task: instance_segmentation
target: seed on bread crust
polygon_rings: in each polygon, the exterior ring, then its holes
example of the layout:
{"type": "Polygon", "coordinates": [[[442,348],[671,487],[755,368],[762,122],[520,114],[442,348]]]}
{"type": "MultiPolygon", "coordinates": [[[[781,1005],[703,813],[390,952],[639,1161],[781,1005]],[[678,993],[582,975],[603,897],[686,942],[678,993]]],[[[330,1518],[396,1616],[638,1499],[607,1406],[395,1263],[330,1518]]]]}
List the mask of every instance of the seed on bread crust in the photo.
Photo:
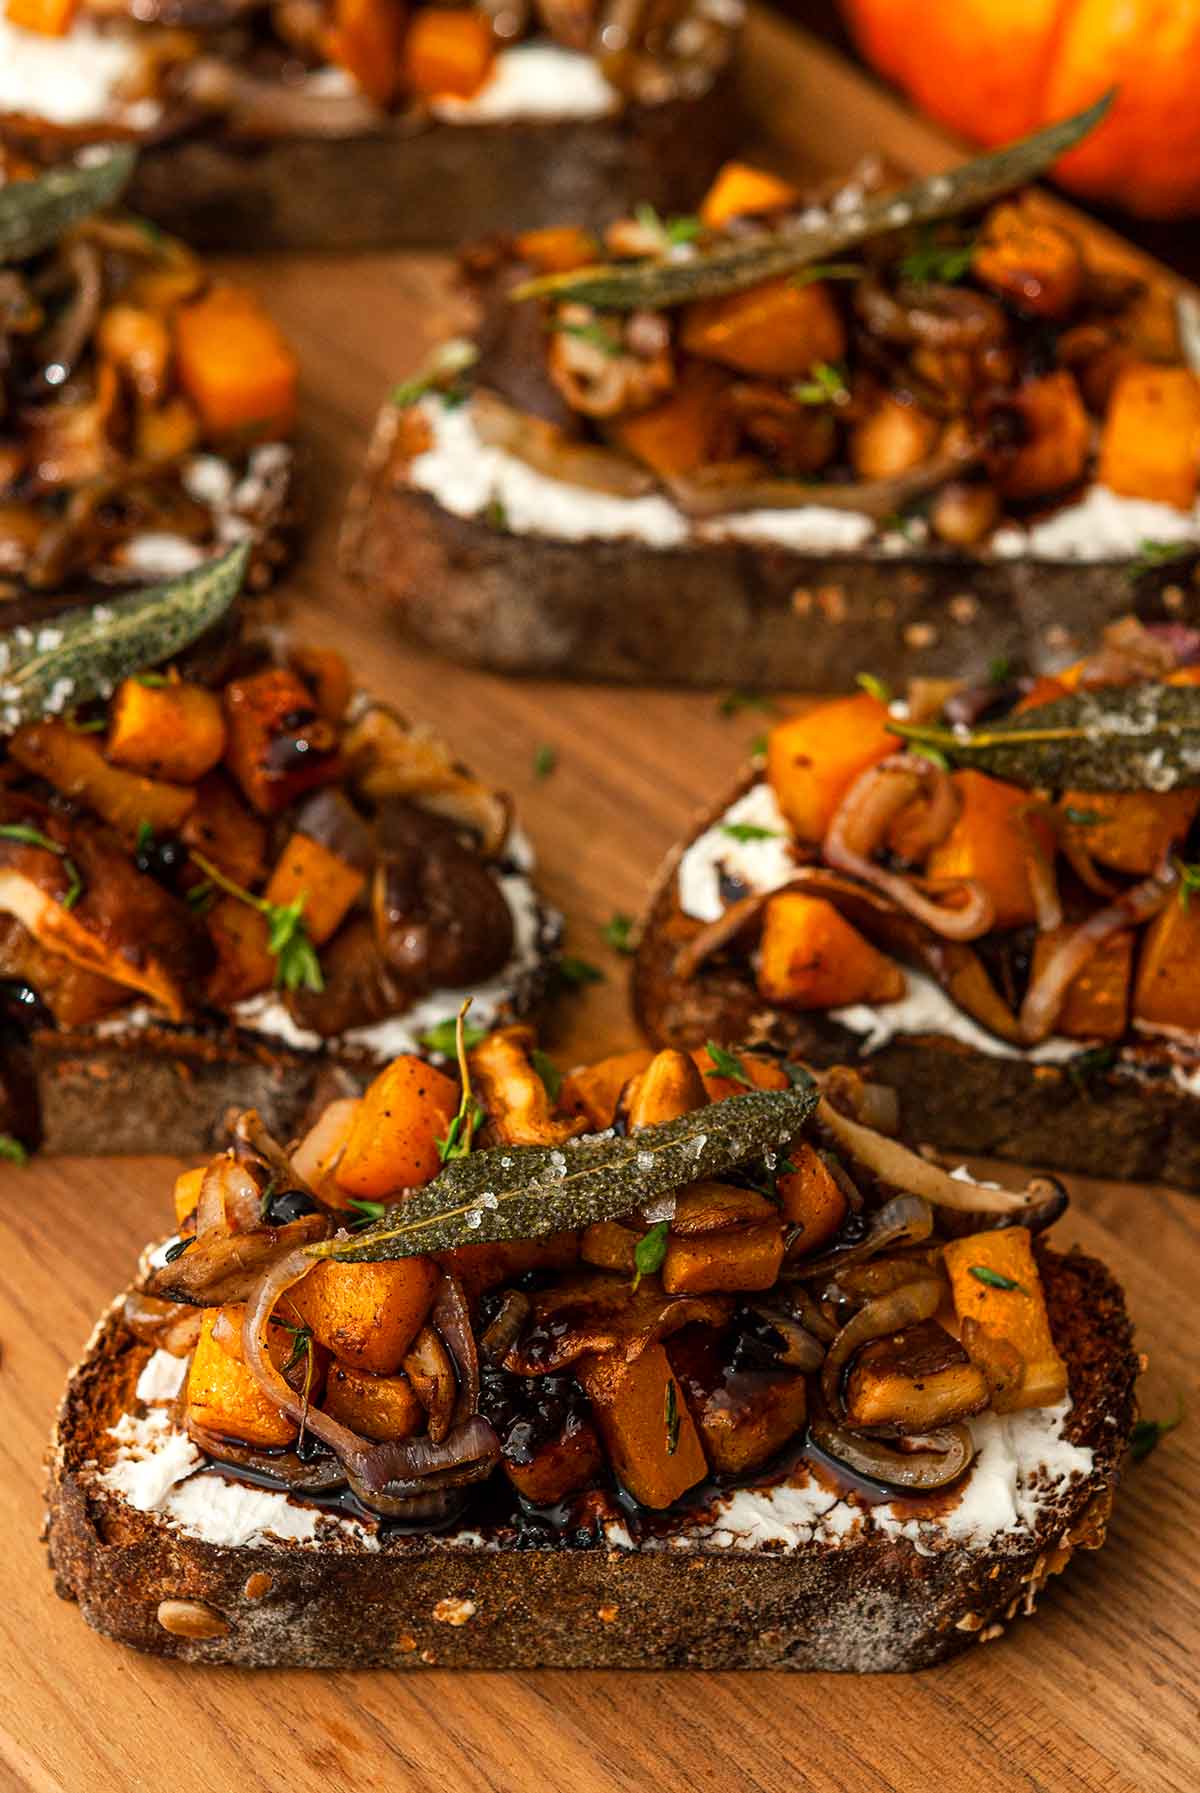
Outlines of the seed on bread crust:
{"type": "Polygon", "coordinates": [[[232,1630],[229,1621],[217,1610],[200,1601],[173,1599],[165,1599],[158,1604],[157,1615],[159,1624],[171,1634],[192,1639],[204,1639],[225,1636],[232,1630]]]}

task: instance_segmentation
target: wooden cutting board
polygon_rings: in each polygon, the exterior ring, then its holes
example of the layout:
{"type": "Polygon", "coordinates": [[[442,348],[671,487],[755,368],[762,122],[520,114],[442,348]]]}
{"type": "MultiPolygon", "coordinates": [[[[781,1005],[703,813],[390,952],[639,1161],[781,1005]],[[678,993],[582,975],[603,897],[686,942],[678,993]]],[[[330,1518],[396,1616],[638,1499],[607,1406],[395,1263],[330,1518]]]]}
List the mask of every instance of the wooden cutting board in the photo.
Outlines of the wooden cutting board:
{"type": "MultiPolygon", "coordinates": [[[[534,1793],[750,1789],[750,1793],[1012,1793],[1195,1788],[1198,1776],[1195,1654],[1200,1644],[1200,1448],[1189,1423],[1128,1477],[1105,1553],[1081,1559],[1044,1595],[1040,1616],[946,1668],[915,1678],[588,1674],[260,1674],[179,1668],[134,1655],[93,1635],[53,1593],[38,1540],[44,1443],[60,1388],[101,1307],[127,1282],[141,1244],[164,1227],[174,1163],[153,1160],[48,1161],[0,1173],[0,1785],[37,1793],[377,1793],[534,1793]]],[[[333,567],[338,511],[381,394],[455,319],[444,265],[431,258],[370,257],[342,262],[308,257],[252,270],[303,355],[313,531],[303,568],[288,585],[297,620],[313,638],[342,646],[381,694],[446,729],[483,775],[511,789],[539,848],[545,890],[571,917],[569,948],[608,974],[558,1017],[551,1044],[563,1063],[628,1042],[622,963],[603,943],[602,927],[614,910],[635,911],[659,856],[734,771],[765,718],[749,709],[723,717],[715,697],[499,681],[439,664],[407,648],[369,593],[343,590],[333,567]],[[544,744],[558,753],[553,775],[536,780],[533,755],[544,744]]],[[[1062,1236],[1108,1258],[1125,1282],[1149,1364],[1142,1398],[1151,1415],[1197,1405],[1200,1357],[1192,1315],[1200,1272],[1200,1198],[1082,1183],[1062,1236]]],[[[748,34],[747,86],[783,166],[821,175],[876,147],[916,171],[946,164],[953,148],[825,50],[780,21],[757,15],[748,34]]]]}

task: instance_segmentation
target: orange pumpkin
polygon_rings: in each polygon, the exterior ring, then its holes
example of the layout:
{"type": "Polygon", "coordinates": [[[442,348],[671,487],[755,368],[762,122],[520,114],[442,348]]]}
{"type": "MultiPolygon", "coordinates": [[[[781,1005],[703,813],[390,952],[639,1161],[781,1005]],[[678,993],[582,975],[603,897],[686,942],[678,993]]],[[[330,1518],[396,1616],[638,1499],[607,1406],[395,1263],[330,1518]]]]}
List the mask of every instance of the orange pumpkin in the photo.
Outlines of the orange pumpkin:
{"type": "Polygon", "coordinates": [[[1178,217],[1200,210],[1200,106],[1196,104],[1195,75],[1200,56],[1200,0],[978,0],[841,0],[863,54],[935,119],[988,146],[1005,142],[1082,109],[1111,86],[1119,89],[1110,115],[1096,131],[1057,165],[1055,177],[1075,191],[1114,201],[1132,211],[1151,217],[1178,217]]]}

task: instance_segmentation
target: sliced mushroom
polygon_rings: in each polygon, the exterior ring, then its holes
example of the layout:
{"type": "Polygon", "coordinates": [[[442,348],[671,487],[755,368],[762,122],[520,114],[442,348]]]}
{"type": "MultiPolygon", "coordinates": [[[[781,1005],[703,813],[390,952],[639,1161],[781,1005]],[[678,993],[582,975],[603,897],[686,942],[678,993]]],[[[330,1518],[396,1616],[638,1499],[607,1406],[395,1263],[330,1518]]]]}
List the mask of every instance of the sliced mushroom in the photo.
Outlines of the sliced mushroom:
{"type": "Polygon", "coordinates": [[[421,1330],[403,1361],[403,1369],[428,1416],[428,1435],[434,1444],[440,1444],[448,1436],[452,1423],[457,1393],[457,1383],[451,1359],[436,1329],[427,1323],[421,1330]]]}
{"type": "Polygon", "coordinates": [[[488,1115],[488,1131],[495,1143],[522,1145],[558,1145],[588,1130],[585,1116],[561,1117],[554,1114],[549,1094],[530,1057],[536,1043],[533,1028],[516,1024],[491,1033],[469,1054],[469,1066],[475,1095],[488,1115]]]}

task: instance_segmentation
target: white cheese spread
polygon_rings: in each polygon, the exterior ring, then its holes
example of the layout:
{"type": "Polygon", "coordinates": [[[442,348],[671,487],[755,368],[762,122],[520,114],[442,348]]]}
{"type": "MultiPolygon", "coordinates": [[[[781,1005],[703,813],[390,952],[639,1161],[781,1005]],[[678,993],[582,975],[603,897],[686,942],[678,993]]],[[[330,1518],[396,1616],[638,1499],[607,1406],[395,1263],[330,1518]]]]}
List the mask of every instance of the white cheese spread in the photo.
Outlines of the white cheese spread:
{"type": "Polygon", "coordinates": [[[468,124],[511,121],[517,119],[592,119],[607,116],[620,108],[620,96],[607,80],[593,57],[552,44],[534,42],[514,46],[498,52],[488,79],[476,94],[466,99],[448,95],[435,97],[430,106],[435,117],[448,122],[468,124]]]}
{"type": "Polygon", "coordinates": [[[865,1054],[873,1053],[899,1036],[929,1034],[948,1036],[980,1052],[996,1058],[1022,1059],[1034,1063],[1063,1063],[1087,1049],[1089,1042],[1054,1036],[1039,1045],[1026,1048],[1013,1047],[979,1025],[928,976],[906,967],[907,994],[897,1002],[876,1005],[858,1004],[830,1011],[831,1018],[863,1037],[860,1050],[865,1054]]]}
{"type": "MultiPolygon", "coordinates": [[[[447,407],[434,398],[421,402],[434,439],[430,449],[410,462],[409,481],[455,515],[477,518],[497,506],[512,532],[569,541],[631,539],[660,550],[724,541],[745,541],[813,554],[851,552],[869,547],[893,555],[910,550],[912,541],[893,532],[878,536],[874,521],[865,514],[813,504],[790,510],[747,510],[704,521],[691,520],[670,500],[656,493],[631,499],[597,492],[541,474],[514,455],[486,444],[475,429],[469,404],[447,407]]],[[[1026,528],[1007,524],[995,532],[990,552],[1001,559],[1032,554],[1053,560],[1099,561],[1136,555],[1145,540],[1176,542],[1200,540],[1200,503],[1189,513],[1148,501],[1124,498],[1096,485],[1081,500],[1026,528]]]]}
{"type": "Polygon", "coordinates": [[[707,923],[719,920],[729,903],[722,889],[722,880],[734,880],[749,895],[778,889],[792,877],[796,869],[790,826],[780,809],[772,786],[764,780],[756,783],[730,806],[721,819],[689,844],[681,858],[678,873],[679,900],[684,913],[707,923]],[[739,830],[764,830],[764,834],[739,838],[739,830]]]}
{"type": "Polygon", "coordinates": [[[160,113],[153,100],[124,104],[122,94],[141,67],[144,52],[131,31],[98,31],[93,24],[80,20],[65,36],[53,37],[15,25],[0,15],[0,112],[29,115],[63,127],[118,121],[139,130],[153,127],[160,113]]]}

